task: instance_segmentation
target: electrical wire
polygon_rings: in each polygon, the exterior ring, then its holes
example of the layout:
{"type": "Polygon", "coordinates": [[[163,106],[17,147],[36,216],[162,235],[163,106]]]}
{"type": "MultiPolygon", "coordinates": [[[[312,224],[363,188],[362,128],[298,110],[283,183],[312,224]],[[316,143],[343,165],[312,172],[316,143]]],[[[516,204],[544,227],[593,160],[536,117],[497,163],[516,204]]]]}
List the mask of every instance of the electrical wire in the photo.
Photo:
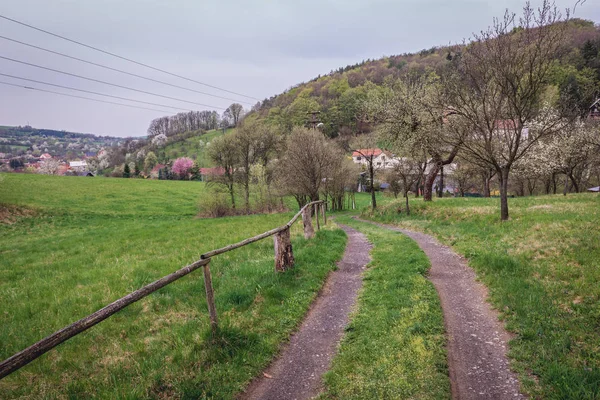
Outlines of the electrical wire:
{"type": "Polygon", "coordinates": [[[259,101],[261,100],[255,97],[246,95],[208,84],[180,75],[143,63],[101,49],[63,36],[51,32],[17,20],[1,15],[0,18],[13,22],[52,36],[68,41],[93,50],[127,61],[153,70],[160,72],[192,82],[215,89],[240,96],[259,101]]]}
{"type": "Polygon", "coordinates": [[[40,50],[67,58],[99,67],[124,74],[142,79],[188,91],[226,100],[252,105],[252,103],[231,98],[216,95],[192,89],[155,79],[132,73],[126,71],[90,61],[59,52],[24,42],[0,35],[0,39],[2,39],[40,50]]]}
{"type": "Polygon", "coordinates": [[[181,108],[163,104],[149,102],[123,97],[100,93],[98,92],[75,88],[73,87],[65,86],[37,80],[21,77],[3,73],[0,73],[0,76],[3,76],[16,79],[32,82],[45,85],[76,91],[102,96],[123,100],[157,106],[161,107],[172,108],[177,110],[188,111],[194,111],[190,109],[181,108]]]}
{"type": "Polygon", "coordinates": [[[164,95],[159,94],[129,87],[104,81],[79,75],[43,66],[2,56],[0,56],[0,59],[2,59],[21,64],[62,74],[74,77],[107,85],[146,94],[164,98],[177,101],[198,105],[211,108],[219,109],[223,110],[225,108],[186,100],[164,95]]]}
{"type": "Polygon", "coordinates": [[[0,84],[31,90],[54,94],[81,99],[110,104],[128,107],[160,112],[169,114],[173,113],[170,111],[162,110],[143,107],[114,102],[107,101],[96,99],[80,96],[68,94],[37,88],[26,86],[19,85],[2,81],[0,81],[0,84]]]}

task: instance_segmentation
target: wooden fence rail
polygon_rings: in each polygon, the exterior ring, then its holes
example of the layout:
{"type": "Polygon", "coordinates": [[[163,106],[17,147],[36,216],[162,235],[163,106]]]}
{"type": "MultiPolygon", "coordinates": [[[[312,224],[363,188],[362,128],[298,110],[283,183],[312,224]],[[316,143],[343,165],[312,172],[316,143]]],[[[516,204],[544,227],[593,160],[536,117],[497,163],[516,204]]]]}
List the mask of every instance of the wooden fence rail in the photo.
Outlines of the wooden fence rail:
{"type": "Polygon", "coordinates": [[[218,322],[209,264],[211,257],[239,248],[274,235],[275,257],[275,271],[280,272],[294,266],[294,260],[289,229],[298,218],[302,215],[305,228],[305,237],[308,237],[306,231],[308,223],[312,232],[311,213],[313,206],[318,219],[319,207],[326,224],[325,207],[324,201],[315,201],[307,204],[285,225],[225,247],[207,252],[201,255],[199,260],[178,270],[119,299],[88,316],[56,332],[8,358],[0,363],[0,379],[19,369],[67,340],[92,327],[126,307],[201,267],[204,271],[204,278],[211,328],[215,333],[218,328],[218,322]]]}

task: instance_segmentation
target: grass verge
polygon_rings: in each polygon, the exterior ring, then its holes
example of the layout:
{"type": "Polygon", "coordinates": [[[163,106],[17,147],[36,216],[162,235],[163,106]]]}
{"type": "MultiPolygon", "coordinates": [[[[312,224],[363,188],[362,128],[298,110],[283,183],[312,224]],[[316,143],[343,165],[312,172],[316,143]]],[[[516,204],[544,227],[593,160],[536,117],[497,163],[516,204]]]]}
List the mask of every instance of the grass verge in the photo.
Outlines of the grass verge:
{"type": "Polygon", "coordinates": [[[396,212],[397,206],[393,203],[383,207],[373,215],[366,211],[365,216],[380,222],[388,223],[432,234],[467,258],[479,277],[490,290],[490,298],[495,307],[500,311],[508,330],[516,334],[510,345],[511,366],[519,373],[523,388],[531,397],[549,399],[600,399],[600,231],[598,227],[600,219],[600,197],[592,193],[566,196],[545,196],[510,199],[511,220],[503,223],[499,221],[499,199],[456,198],[452,199],[437,199],[428,205],[418,199],[413,201],[411,218],[396,212]]]}
{"type": "Polygon", "coordinates": [[[352,316],[339,350],[339,354],[334,358],[331,370],[325,376],[326,392],[321,398],[352,399],[446,399],[450,398],[450,385],[447,368],[443,317],[437,293],[425,276],[430,265],[428,259],[415,242],[404,235],[353,220],[346,216],[337,216],[336,221],[353,227],[366,234],[374,246],[371,253],[372,261],[364,275],[364,285],[361,291],[357,309],[352,316]]]}
{"type": "MultiPolygon", "coordinates": [[[[332,225],[308,242],[301,237],[301,228],[297,223],[291,235],[297,263],[295,268],[283,274],[273,273],[273,241],[268,239],[213,258],[211,266],[221,330],[216,338],[211,338],[201,270],[189,275],[134,304],[88,331],[68,341],[0,382],[0,398],[34,398],[38,399],[87,398],[123,399],[142,398],[231,398],[265,367],[301,319],[345,248],[346,235],[332,225]]],[[[5,176],[0,186],[0,211],[6,215],[0,225],[0,356],[4,359],[53,332],[126,294],[195,260],[204,252],[258,234],[287,222],[292,213],[213,219],[195,219],[198,199],[203,195],[204,185],[197,182],[180,182],[68,177],[50,177],[14,174],[5,176]]]]}

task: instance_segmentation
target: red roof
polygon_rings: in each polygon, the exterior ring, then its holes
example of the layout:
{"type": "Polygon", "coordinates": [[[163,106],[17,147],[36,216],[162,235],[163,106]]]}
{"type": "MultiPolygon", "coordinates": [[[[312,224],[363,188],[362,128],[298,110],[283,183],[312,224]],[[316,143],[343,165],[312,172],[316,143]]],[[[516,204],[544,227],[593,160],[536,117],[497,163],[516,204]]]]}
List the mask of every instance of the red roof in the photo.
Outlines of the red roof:
{"type": "Polygon", "coordinates": [[[369,156],[373,155],[375,157],[379,156],[383,151],[382,150],[378,148],[373,148],[375,149],[358,149],[353,152],[352,156],[355,157],[365,156],[369,156]]]}
{"type": "Polygon", "coordinates": [[[41,155],[40,158],[41,159],[50,159],[53,157],[50,154],[46,153],[45,153],[41,155]]]}
{"type": "Polygon", "coordinates": [[[203,175],[215,175],[217,176],[224,175],[225,171],[225,169],[221,167],[216,167],[212,168],[200,168],[200,174],[203,175]]]}
{"type": "Polygon", "coordinates": [[[151,171],[151,173],[156,173],[161,169],[165,167],[165,165],[163,164],[156,164],[151,171]]]}

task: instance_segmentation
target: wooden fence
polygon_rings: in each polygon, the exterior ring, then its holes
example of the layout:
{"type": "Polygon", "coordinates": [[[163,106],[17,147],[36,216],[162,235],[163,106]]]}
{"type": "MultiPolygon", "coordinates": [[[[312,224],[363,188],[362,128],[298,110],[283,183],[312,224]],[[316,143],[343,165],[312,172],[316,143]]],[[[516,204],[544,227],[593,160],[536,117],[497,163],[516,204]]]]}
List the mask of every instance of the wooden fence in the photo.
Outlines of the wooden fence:
{"type": "Polygon", "coordinates": [[[62,343],[108,318],[122,309],[203,266],[205,288],[211,327],[214,334],[218,328],[218,319],[214,299],[214,294],[210,269],[210,261],[212,257],[247,245],[274,235],[275,261],[275,272],[282,272],[294,266],[294,259],[290,237],[290,228],[301,215],[304,226],[304,236],[308,239],[314,237],[314,230],[312,224],[313,210],[316,217],[317,228],[320,229],[319,214],[321,214],[324,223],[326,224],[326,206],[324,201],[315,201],[307,204],[286,224],[266,232],[231,245],[202,254],[199,260],[176,271],[119,299],[86,317],[56,332],[8,358],[0,363],[0,379],[19,369],[62,343]]]}

